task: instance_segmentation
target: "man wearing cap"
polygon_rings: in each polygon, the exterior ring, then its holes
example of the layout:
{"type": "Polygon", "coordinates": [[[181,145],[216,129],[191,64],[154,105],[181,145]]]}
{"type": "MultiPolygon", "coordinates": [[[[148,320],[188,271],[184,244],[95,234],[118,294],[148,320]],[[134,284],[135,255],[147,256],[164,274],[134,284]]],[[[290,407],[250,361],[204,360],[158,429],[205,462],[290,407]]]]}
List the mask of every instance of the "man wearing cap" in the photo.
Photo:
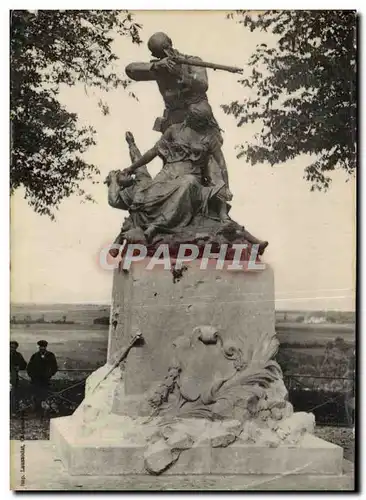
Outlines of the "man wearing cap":
{"type": "Polygon", "coordinates": [[[10,397],[11,401],[11,410],[13,414],[16,410],[17,402],[17,391],[19,384],[19,376],[18,374],[19,370],[26,370],[27,364],[25,360],[21,353],[17,351],[19,345],[17,341],[10,341],[10,381],[11,393],[10,397]]]}
{"type": "Polygon", "coordinates": [[[181,123],[185,120],[189,106],[193,105],[202,101],[207,101],[208,80],[206,69],[202,67],[183,65],[177,64],[170,58],[173,56],[183,57],[191,62],[203,61],[198,57],[185,55],[179,53],[172,45],[172,40],[164,33],[158,32],[151,36],[148,42],[148,48],[156,60],[150,63],[138,62],[129,64],[125,69],[127,76],[136,81],[156,81],[165,104],[165,109],[163,118],[159,118],[155,121],[154,130],[163,133],[171,124],[181,123]]]}
{"type": "Polygon", "coordinates": [[[54,354],[47,350],[48,342],[44,340],[41,340],[36,343],[39,347],[39,351],[33,354],[31,357],[27,367],[27,372],[35,389],[36,403],[37,407],[46,398],[50,379],[57,372],[58,368],[56,358],[54,354]]]}

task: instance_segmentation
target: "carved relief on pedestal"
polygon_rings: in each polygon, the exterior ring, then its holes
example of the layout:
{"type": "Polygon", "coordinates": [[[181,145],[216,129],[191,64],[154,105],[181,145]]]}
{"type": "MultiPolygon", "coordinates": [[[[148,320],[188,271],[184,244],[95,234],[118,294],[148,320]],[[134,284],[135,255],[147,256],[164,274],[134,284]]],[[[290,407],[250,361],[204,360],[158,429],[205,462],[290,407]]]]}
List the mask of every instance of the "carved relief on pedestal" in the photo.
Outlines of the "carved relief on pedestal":
{"type": "Polygon", "coordinates": [[[278,341],[275,336],[266,335],[252,342],[238,344],[225,340],[216,327],[205,325],[195,328],[190,336],[179,336],[174,342],[175,356],[164,380],[150,394],[149,403],[152,408],[152,417],[157,417],[158,424],[155,433],[151,436],[145,455],[145,467],[149,472],[157,474],[162,472],[176,461],[183,450],[195,446],[226,447],[231,445],[235,442],[274,447],[284,444],[296,444],[305,433],[313,432],[315,421],[313,414],[301,413],[293,413],[293,407],[287,400],[287,393],[283,380],[281,368],[273,358],[278,348],[278,341]],[[213,371],[207,369],[208,358],[213,371]]]}
{"type": "MultiPolygon", "coordinates": [[[[275,336],[265,339],[258,339],[257,345],[246,345],[226,341],[216,327],[206,325],[195,328],[191,335],[178,337],[173,343],[176,356],[171,365],[164,381],[152,392],[149,401],[158,414],[194,418],[207,418],[217,420],[229,418],[244,421],[251,419],[271,419],[278,420],[292,413],[292,407],[286,400],[287,391],[284,386],[281,368],[272,358],[277,353],[278,342],[275,336]],[[209,350],[209,356],[211,360],[217,359],[217,366],[220,366],[220,374],[215,374],[206,369],[197,372],[201,360],[200,351],[209,350]]],[[[206,353],[202,353],[202,361],[206,353]]]]}

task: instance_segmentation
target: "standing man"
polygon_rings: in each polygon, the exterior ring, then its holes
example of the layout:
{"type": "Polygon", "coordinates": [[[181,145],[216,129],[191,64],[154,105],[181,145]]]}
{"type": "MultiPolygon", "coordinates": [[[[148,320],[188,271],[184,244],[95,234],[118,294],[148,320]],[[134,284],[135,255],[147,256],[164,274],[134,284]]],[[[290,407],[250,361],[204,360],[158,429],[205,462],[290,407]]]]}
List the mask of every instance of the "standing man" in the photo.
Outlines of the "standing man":
{"type": "Polygon", "coordinates": [[[23,357],[21,353],[17,351],[19,345],[17,341],[10,341],[10,382],[12,387],[15,388],[19,385],[19,378],[18,374],[19,370],[26,370],[27,364],[23,357]]]}
{"type": "Polygon", "coordinates": [[[12,414],[16,413],[17,409],[17,403],[19,380],[19,376],[18,374],[19,370],[26,370],[27,364],[24,358],[20,352],[17,352],[19,345],[17,341],[10,341],[10,386],[11,392],[10,396],[11,408],[11,412],[12,414]]]}
{"type": "Polygon", "coordinates": [[[157,118],[153,130],[163,133],[171,124],[181,123],[185,120],[189,107],[193,105],[207,100],[208,81],[206,68],[201,67],[176,64],[170,57],[175,56],[182,57],[188,61],[193,62],[203,61],[198,57],[185,55],[178,52],[172,45],[172,40],[164,33],[158,32],[151,36],[148,42],[148,47],[151,53],[156,60],[150,63],[138,62],[132,63],[127,66],[125,70],[128,77],[136,81],[156,81],[165,104],[165,110],[162,118],[157,118]]]}
{"type": "Polygon", "coordinates": [[[47,350],[48,342],[44,340],[41,340],[36,343],[39,347],[39,351],[33,354],[28,364],[27,371],[28,374],[34,387],[36,408],[40,409],[42,401],[46,399],[50,380],[57,371],[58,369],[56,358],[54,354],[47,350]]]}

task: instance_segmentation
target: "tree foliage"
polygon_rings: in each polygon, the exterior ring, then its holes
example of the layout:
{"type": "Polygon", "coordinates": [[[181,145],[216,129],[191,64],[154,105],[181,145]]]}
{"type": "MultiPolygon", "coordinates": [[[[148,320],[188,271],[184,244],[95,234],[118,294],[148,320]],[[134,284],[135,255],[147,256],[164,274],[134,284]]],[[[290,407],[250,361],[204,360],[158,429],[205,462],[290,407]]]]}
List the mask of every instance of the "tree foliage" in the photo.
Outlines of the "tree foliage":
{"type": "Polygon", "coordinates": [[[299,11],[266,11],[259,14],[252,14],[248,10],[229,15],[251,31],[260,30],[273,33],[277,42],[272,48],[263,43],[257,46],[248,63],[248,75],[240,81],[248,95],[240,102],[236,101],[223,106],[225,113],[234,115],[240,126],[249,123],[258,123],[262,125],[261,132],[257,134],[254,142],[240,145],[238,157],[244,156],[253,164],[260,162],[268,162],[272,165],[285,162],[301,154],[317,155],[315,160],[310,159],[305,171],[305,177],[311,184],[311,189],[329,188],[331,180],[328,172],[341,167],[349,174],[355,171],[356,163],[356,13],[352,11],[299,11]]]}
{"type": "MultiPolygon", "coordinates": [[[[71,86],[79,82],[86,86],[107,90],[121,86],[126,88],[128,81],[120,78],[113,67],[117,57],[113,50],[113,42],[115,34],[130,38],[133,43],[140,43],[139,33],[141,26],[135,23],[131,14],[126,11],[105,11],[101,10],[73,11],[42,10],[36,11],[16,10],[11,12],[10,24],[11,28],[10,53],[11,59],[11,95],[10,102],[11,124],[11,194],[22,185],[25,189],[25,196],[36,212],[54,217],[53,213],[62,199],[74,193],[84,198],[88,196],[81,187],[81,181],[92,178],[99,171],[96,166],[85,161],[81,156],[90,146],[95,144],[95,130],[91,127],[79,127],[77,115],[67,110],[59,101],[60,87],[65,84],[71,86]]],[[[108,112],[101,103],[103,113],[108,112]]]]}

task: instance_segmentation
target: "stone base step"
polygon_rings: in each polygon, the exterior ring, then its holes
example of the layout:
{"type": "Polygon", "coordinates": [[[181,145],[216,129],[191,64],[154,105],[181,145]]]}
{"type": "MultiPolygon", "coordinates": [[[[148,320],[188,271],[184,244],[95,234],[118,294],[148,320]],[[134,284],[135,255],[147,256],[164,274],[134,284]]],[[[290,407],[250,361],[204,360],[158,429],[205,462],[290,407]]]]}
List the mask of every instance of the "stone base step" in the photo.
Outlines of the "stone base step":
{"type": "MultiPolygon", "coordinates": [[[[306,434],[297,446],[283,445],[276,448],[237,441],[227,447],[214,448],[209,445],[194,446],[181,452],[179,459],[162,475],[195,475],[226,474],[253,475],[253,482],[257,475],[321,475],[338,476],[342,474],[343,451],[341,447],[329,443],[310,434],[306,434]]],[[[123,430],[121,425],[111,429],[111,425],[105,422],[106,436],[103,440],[103,427],[98,433],[87,438],[74,437],[72,432],[73,422],[72,417],[62,417],[51,420],[51,439],[55,446],[57,455],[61,459],[69,474],[74,475],[106,475],[104,476],[147,474],[144,462],[144,454],[146,447],[143,442],[128,440],[122,437],[123,430]]]]}
{"type": "Polygon", "coordinates": [[[156,476],[140,475],[106,476],[99,475],[91,476],[74,476],[69,474],[58,457],[58,449],[49,441],[11,441],[11,489],[17,491],[120,491],[249,491],[354,491],[353,465],[350,461],[343,460],[343,473],[337,476],[331,475],[228,475],[213,474],[207,475],[166,475],[156,476]],[[20,471],[21,458],[24,453],[26,464],[26,474],[20,471]]]}

